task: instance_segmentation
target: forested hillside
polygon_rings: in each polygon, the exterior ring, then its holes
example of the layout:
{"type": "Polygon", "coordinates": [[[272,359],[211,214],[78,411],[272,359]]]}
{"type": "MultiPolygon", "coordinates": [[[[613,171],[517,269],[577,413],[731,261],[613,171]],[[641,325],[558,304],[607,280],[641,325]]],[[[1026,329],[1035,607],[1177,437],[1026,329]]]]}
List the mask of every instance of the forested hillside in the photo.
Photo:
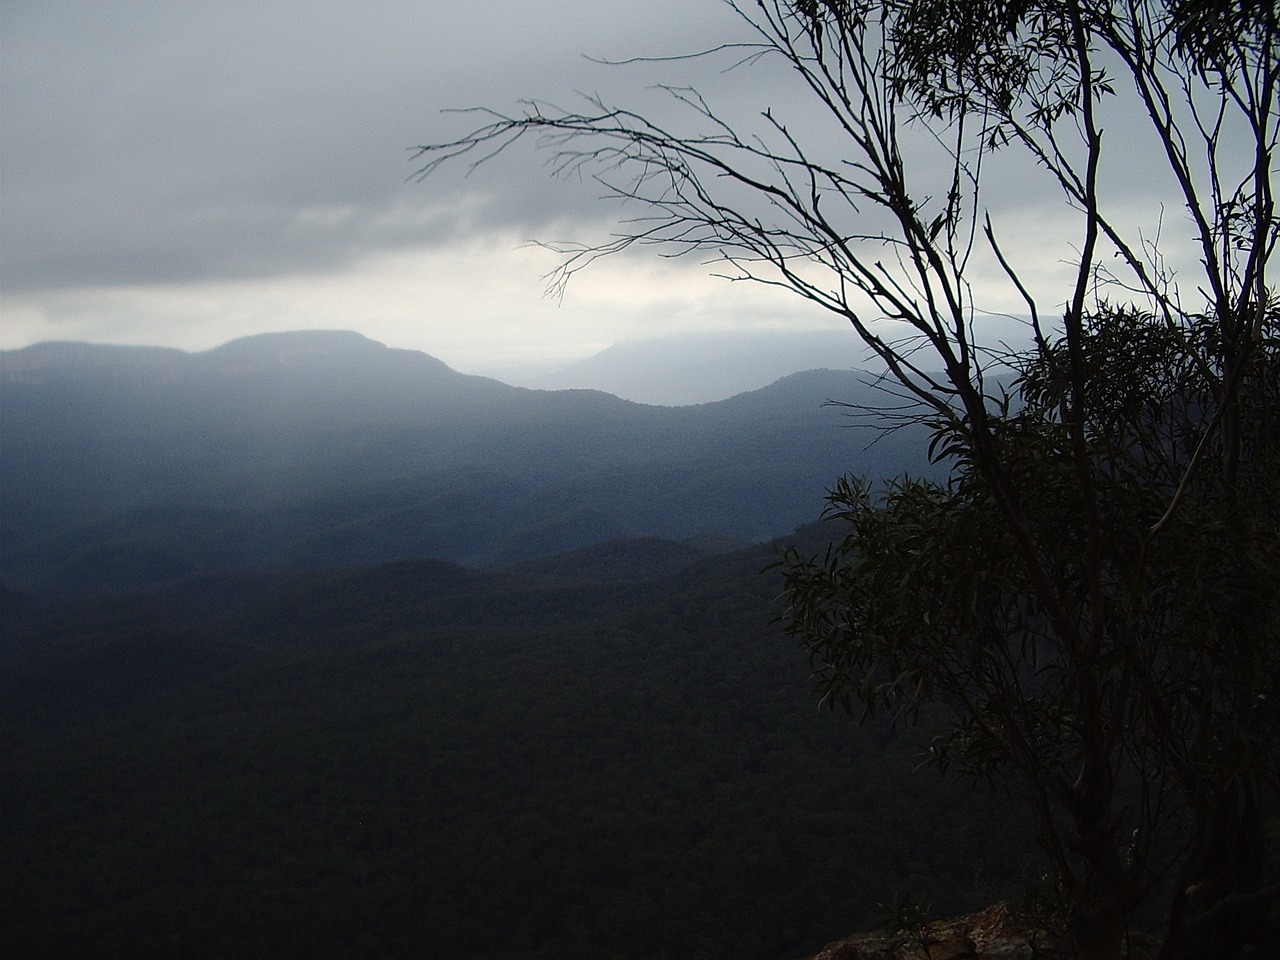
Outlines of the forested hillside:
{"type": "MultiPolygon", "coordinates": [[[[2,355],[3,560],[0,564],[0,862],[0,954],[27,957],[595,957],[787,959],[875,920],[880,902],[912,890],[946,910],[979,906],[1022,883],[1036,863],[1017,815],[1001,800],[915,772],[928,732],[858,727],[814,705],[803,655],[777,626],[777,544],[764,542],[819,516],[826,486],[844,471],[884,476],[926,468],[912,434],[825,400],[884,403],[856,374],[817,370],[720,403],[684,408],[648,407],[590,391],[535,392],[458,374],[424,354],[391,350],[350,333],[253,337],[204,354],[49,343],[2,355]]],[[[796,534],[816,554],[826,549],[818,530],[796,534]]]]}
{"type": "Polygon", "coordinates": [[[0,354],[1,466],[4,478],[0,579],[16,587],[66,595],[158,585],[210,570],[305,569],[423,556],[484,565],[552,554],[619,537],[714,538],[751,542],[782,534],[818,516],[826,488],[843,472],[885,475],[925,467],[919,444],[824,402],[886,402],[854,372],[814,371],[720,403],[681,408],[649,407],[591,391],[535,392],[457,373],[425,354],[387,348],[354,334],[317,332],[253,337],[204,353],[50,343],[0,354]]]}
{"type": "Polygon", "coordinates": [[[3,789],[0,952],[23,957],[507,957],[784,958],[798,956],[876,919],[878,903],[910,889],[941,911],[979,906],[1019,885],[1036,858],[1000,799],[916,771],[923,737],[855,726],[814,706],[801,655],[771,623],[776,581],[761,572],[775,554],[772,546],[695,561],[672,574],[636,578],[638,568],[671,563],[680,551],[641,541],[594,550],[594,583],[417,561],[309,574],[214,576],[148,594],[49,605],[10,596],[0,663],[3,789]]]}

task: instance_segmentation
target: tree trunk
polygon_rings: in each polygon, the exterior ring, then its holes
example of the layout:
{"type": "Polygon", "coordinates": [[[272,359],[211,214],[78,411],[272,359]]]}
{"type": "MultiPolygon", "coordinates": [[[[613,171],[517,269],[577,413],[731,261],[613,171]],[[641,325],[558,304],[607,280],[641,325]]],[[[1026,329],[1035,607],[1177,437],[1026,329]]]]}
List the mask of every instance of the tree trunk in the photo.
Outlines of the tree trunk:
{"type": "Polygon", "coordinates": [[[1253,786],[1248,777],[1238,777],[1231,786],[1221,788],[1211,806],[1212,823],[1206,825],[1184,888],[1159,960],[1226,960],[1265,955],[1264,950],[1273,947],[1280,935],[1280,884],[1268,885],[1268,864],[1264,817],[1253,786]]]}
{"type": "Polygon", "coordinates": [[[1073,908],[1068,934],[1078,960],[1121,960],[1127,931],[1128,901],[1127,878],[1107,868],[1104,875],[1090,866],[1086,873],[1080,894],[1073,908]]]}

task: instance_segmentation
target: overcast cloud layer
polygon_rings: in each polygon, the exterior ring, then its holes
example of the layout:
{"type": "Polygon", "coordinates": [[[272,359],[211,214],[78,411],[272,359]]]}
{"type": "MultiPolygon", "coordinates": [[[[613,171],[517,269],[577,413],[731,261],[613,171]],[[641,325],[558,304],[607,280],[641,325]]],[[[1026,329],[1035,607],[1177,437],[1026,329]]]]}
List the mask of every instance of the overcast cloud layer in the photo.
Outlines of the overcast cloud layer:
{"type": "Polygon", "coordinates": [[[584,58],[687,51],[723,37],[726,14],[718,4],[596,2],[453,4],[372,0],[368,3],[222,0],[218,3],[7,0],[1,10],[3,179],[0,183],[0,235],[6,348],[48,338],[159,343],[202,349],[243,333],[289,328],[350,327],[397,345],[419,347],[459,363],[585,353],[618,339],[689,323],[706,272],[650,264],[616,265],[600,283],[583,282],[562,306],[543,299],[541,276],[556,264],[555,256],[524,243],[599,232],[588,220],[606,215],[589,185],[550,182],[540,162],[516,156],[464,182],[461,167],[418,185],[408,147],[461,128],[463,121],[441,110],[476,105],[508,106],[531,95],[564,101],[622,78],[584,58]],[[612,301],[623,286],[655,292],[612,301]]]}
{"type": "MultiPolygon", "coordinates": [[[[714,279],[700,263],[630,255],[601,263],[575,280],[562,303],[542,297],[542,278],[558,257],[526,241],[602,238],[618,210],[597,200],[598,186],[550,180],[542,160],[521,149],[464,180],[461,166],[416,183],[410,146],[460,133],[468,121],[441,110],[477,105],[508,109],[527,96],[573,105],[580,91],[661,111],[652,81],[694,82],[728,112],[793,106],[776,70],[720,73],[695,64],[605,68],[586,59],[684,53],[741,36],[741,26],[718,0],[492,2],[481,6],[412,0],[220,0],[216,3],[66,0],[3,0],[0,16],[0,264],[4,318],[0,344],[8,348],[48,339],[160,344],[202,350],[243,334],[287,329],[348,328],[391,344],[425,350],[462,369],[492,369],[505,362],[582,357],[618,340],[733,327],[832,326],[834,322],[773,291],[714,279]]],[[[1053,227],[1052,215],[1015,195],[1012,179],[1001,221],[1010,249],[1028,250],[1053,227]]],[[[1049,256],[1026,267],[1050,282],[1064,267],[1049,256]]]]}

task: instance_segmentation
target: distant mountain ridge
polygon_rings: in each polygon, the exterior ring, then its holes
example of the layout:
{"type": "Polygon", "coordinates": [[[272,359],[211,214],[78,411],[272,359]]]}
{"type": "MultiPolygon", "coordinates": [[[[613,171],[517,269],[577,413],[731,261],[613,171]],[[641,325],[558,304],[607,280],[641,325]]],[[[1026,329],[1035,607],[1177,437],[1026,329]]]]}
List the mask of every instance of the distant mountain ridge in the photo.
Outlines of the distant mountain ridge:
{"type": "MultiPolygon", "coordinates": [[[[596,354],[559,367],[504,368],[481,371],[508,383],[539,389],[591,388],[644,404],[685,405],[712,402],[766,386],[789,374],[815,369],[882,371],[883,363],[849,328],[838,325],[822,330],[745,330],[691,333],[621,341],[596,354]]],[[[992,352],[987,359],[1031,346],[1029,320],[1011,316],[974,317],[973,335],[992,352]]],[[[891,341],[911,334],[902,324],[885,323],[879,332],[891,341]]]]}
{"type": "Polygon", "coordinates": [[[848,330],[835,329],[711,332],[617,342],[600,353],[551,370],[496,371],[492,374],[507,382],[538,389],[594,388],[637,402],[662,405],[691,405],[717,401],[768,385],[791,373],[820,368],[847,370],[861,369],[871,362],[868,353],[848,330]]]}
{"type": "Polygon", "coordinates": [[[844,472],[881,476],[928,469],[908,432],[885,436],[823,403],[831,399],[874,405],[884,400],[854,372],[811,371],[721,402],[692,407],[648,407],[592,390],[538,391],[462,374],[422,352],[391,349],[352,332],[321,332],[257,335],[199,354],[159,349],[45,343],[0,354],[1,581],[52,593],[100,592],[168,582],[208,570],[295,569],[380,562],[399,557],[432,557],[466,563],[513,562],[626,537],[766,539],[817,517],[825,490],[844,472]]]}
{"type": "Polygon", "coordinates": [[[169,383],[179,379],[191,381],[210,376],[232,377],[261,374],[349,377],[373,366],[383,372],[396,371],[424,378],[464,378],[437,358],[417,351],[394,349],[351,331],[310,331],[293,333],[269,333],[240,338],[210,350],[193,353],[164,347],[104,345],[70,341],[42,342],[17,350],[0,351],[0,380],[6,383],[56,383],[60,377],[112,378],[141,383],[169,383]]]}

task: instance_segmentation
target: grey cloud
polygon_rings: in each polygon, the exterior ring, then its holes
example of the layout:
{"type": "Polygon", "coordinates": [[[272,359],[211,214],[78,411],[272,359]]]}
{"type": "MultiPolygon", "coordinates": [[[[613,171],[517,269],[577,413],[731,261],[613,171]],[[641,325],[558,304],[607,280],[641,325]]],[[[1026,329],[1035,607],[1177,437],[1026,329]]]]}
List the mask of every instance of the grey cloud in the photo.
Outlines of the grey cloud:
{"type": "MultiPolygon", "coordinates": [[[[0,86],[3,90],[3,181],[0,185],[0,260],[6,292],[330,272],[377,252],[453,242],[473,230],[501,230],[522,239],[597,239],[607,234],[619,208],[598,202],[598,184],[549,180],[544,161],[526,143],[467,178],[461,164],[414,183],[411,145],[462,133],[475,118],[440,111],[478,105],[515,109],[520,97],[540,97],[574,108],[582,91],[680,122],[653,82],[696,83],[720,109],[743,122],[759,122],[759,110],[772,106],[797,129],[805,129],[807,99],[787,87],[788,76],[763,64],[746,71],[717,72],[727,60],[603,67],[582,56],[676,55],[742,35],[722,4],[711,0],[504,2],[475,5],[392,0],[356,4],[342,0],[222,0],[218,3],[68,0],[58,3],[9,1],[3,8],[0,86]]],[[[1042,193],[1032,177],[1006,179],[1001,204],[1014,206],[1042,193]]],[[[839,145],[825,130],[812,141],[839,145]]]]}
{"type": "Polygon", "coordinates": [[[284,272],[323,271],[380,249],[444,242],[466,228],[503,226],[534,237],[549,224],[606,215],[594,206],[596,187],[547,183],[545,171],[526,157],[499,163],[468,181],[455,169],[423,185],[406,182],[414,170],[407,147],[455,128],[460,119],[439,113],[445,107],[510,104],[523,95],[572,100],[574,90],[614,82],[615,73],[587,63],[582,52],[608,56],[689,49],[702,43],[719,5],[691,14],[683,3],[595,3],[454,5],[392,0],[364,5],[340,2],[96,3],[10,3],[5,5],[0,80],[4,90],[3,187],[0,197],[0,249],[6,289],[252,277],[284,272]],[[488,199],[460,221],[447,212],[467,190],[488,199]]]}

